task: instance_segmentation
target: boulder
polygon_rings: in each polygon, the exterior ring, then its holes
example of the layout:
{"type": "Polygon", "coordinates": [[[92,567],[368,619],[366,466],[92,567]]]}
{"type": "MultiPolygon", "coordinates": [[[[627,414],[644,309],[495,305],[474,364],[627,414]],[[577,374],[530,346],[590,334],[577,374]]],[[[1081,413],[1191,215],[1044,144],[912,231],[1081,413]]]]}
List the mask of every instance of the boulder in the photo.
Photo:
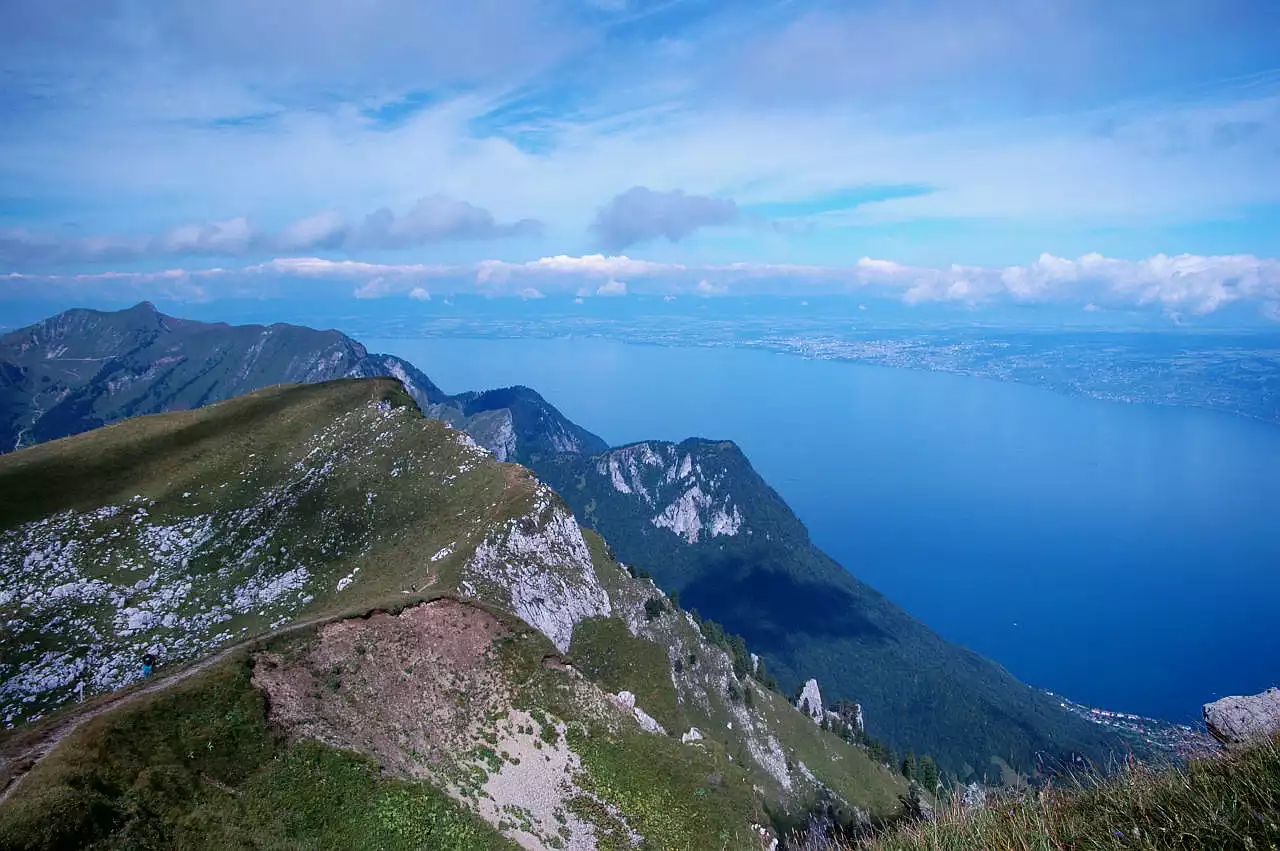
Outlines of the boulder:
{"type": "Polygon", "coordinates": [[[661,734],[665,734],[665,730],[658,721],[650,716],[640,707],[636,703],[636,697],[632,692],[623,690],[616,695],[616,702],[625,709],[631,711],[641,728],[648,732],[661,734]]]}
{"type": "Polygon", "coordinates": [[[1280,734],[1280,689],[1273,687],[1260,694],[1249,696],[1231,696],[1206,704],[1203,711],[1204,721],[1210,733],[1225,744],[1237,744],[1246,742],[1258,737],[1280,734]]]}

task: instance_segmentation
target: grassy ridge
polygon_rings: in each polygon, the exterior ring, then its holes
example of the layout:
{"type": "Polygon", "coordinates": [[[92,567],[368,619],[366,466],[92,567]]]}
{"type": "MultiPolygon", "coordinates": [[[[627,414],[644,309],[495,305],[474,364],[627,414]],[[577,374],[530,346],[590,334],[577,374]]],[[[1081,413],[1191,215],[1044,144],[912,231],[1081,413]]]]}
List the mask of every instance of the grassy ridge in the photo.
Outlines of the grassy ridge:
{"type": "Polygon", "coordinates": [[[1163,849],[1194,851],[1202,849],[1280,849],[1280,739],[1272,739],[1245,748],[1197,759],[1184,766],[1156,768],[1138,762],[1116,777],[1083,784],[1077,788],[1059,788],[996,801],[983,809],[967,812],[956,806],[943,810],[935,822],[910,825],[858,846],[866,851],[968,851],[972,849],[1016,849],[1020,851],[1065,851],[1069,849],[1163,849]]]}

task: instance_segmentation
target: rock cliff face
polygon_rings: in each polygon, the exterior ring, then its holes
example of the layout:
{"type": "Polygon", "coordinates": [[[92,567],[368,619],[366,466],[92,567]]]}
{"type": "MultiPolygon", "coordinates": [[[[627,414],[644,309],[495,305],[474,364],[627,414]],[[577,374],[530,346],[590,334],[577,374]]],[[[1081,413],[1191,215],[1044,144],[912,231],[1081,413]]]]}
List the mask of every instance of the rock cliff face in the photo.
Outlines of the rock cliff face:
{"type": "Polygon", "coordinates": [[[1203,712],[1204,720],[1210,732],[1220,741],[1227,744],[1241,744],[1256,738],[1280,733],[1280,689],[1273,687],[1260,694],[1249,696],[1230,696],[1205,705],[1203,712]]]}
{"type": "Polygon", "coordinates": [[[816,723],[820,723],[824,717],[823,703],[817,679],[808,679],[803,686],[800,695],[796,701],[796,707],[803,713],[809,716],[816,723]]]}
{"type": "Polygon", "coordinates": [[[532,494],[527,512],[509,521],[482,541],[464,570],[462,587],[469,595],[505,602],[514,613],[547,636],[561,652],[568,652],[575,625],[586,618],[610,615],[610,600],[596,577],[589,551],[577,523],[551,490],[540,483],[531,483],[532,494]]]}

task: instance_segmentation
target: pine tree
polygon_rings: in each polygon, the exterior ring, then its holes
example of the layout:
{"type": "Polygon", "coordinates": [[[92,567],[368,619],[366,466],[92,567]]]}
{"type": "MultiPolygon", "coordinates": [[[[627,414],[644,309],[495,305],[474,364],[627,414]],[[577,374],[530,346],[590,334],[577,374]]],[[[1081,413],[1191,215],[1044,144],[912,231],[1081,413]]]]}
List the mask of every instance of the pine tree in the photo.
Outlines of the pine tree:
{"type": "Polygon", "coordinates": [[[939,781],[939,772],[936,764],[930,755],[925,755],[920,759],[919,766],[919,781],[924,788],[932,794],[936,791],[939,781]]]}
{"type": "Polygon", "coordinates": [[[915,755],[913,751],[909,751],[903,761],[901,767],[901,772],[904,777],[909,780],[917,780],[918,767],[915,755]]]}

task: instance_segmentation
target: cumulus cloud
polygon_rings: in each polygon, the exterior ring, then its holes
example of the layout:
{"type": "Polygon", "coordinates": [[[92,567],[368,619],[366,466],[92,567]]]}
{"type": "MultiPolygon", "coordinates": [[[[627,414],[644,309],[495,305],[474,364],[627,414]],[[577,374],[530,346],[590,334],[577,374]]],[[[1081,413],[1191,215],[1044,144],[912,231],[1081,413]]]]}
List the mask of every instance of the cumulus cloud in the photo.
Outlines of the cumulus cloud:
{"type": "Polygon", "coordinates": [[[183,224],[163,234],[131,237],[109,236],[75,237],[34,233],[21,229],[0,229],[0,263],[18,267],[64,263],[123,262],[148,258],[217,255],[238,256],[274,251],[353,250],[400,249],[453,241],[480,241],[541,234],[543,225],[534,218],[507,223],[498,222],[487,209],[438,194],[421,198],[401,216],[384,207],[368,215],[359,223],[349,223],[339,212],[327,211],[295,221],[273,235],[259,230],[245,217],[200,224],[183,224]]]}
{"type": "Polygon", "coordinates": [[[611,280],[599,286],[596,290],[596,294],[600,296],[623,296],[627,294],[627,285],[624,281],[611,280]]]}
{"type": "Polygon", "coordinates": [[[420,286],[411,289],[408,296],[412,299],[422,301],[427,301],[431,300],[431,296],[428,290],[420,286]]]}
{"type": "Polygon", "coordinates": [[[706,279],[701,279],[695,287],[695,292],[700,295],[708,296],[713,295],[722,295],[728,293],[728,287],[724,284],[715,284],[706,279]]]}
{"type": "Polygon", "coordinates": [[[598,211],[591,230],[603,246],[611,250],[618,250],[633,244],[664,237],[673,243],[704,227],[730,224],[739,218],[738,206],[730,199],[686,194],[682,191],[656,192],[640,185],[618,195],[598,211]]]}

